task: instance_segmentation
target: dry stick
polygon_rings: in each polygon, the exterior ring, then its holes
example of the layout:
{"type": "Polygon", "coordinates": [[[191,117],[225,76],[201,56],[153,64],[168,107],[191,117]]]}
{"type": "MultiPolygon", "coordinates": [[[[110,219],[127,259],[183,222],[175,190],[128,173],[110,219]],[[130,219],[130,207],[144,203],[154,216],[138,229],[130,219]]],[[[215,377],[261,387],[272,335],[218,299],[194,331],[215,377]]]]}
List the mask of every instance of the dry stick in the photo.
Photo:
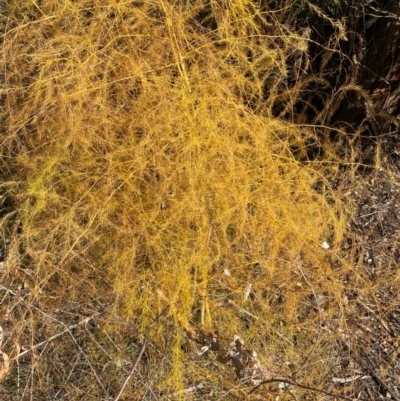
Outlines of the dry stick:
{"type": "MultiPolygon", "coordinates": [[[[379,377],[375,371],[375,368],[380,365],[377,363],[373,364],[371,360],[369,359],[368,355],[363,352],[364,355],[370,365],[370,367],[366,367],[367,370],[376,381],[392,396],[395,401],[400,401],[400,399],[392,389],[379,377]]],[[[388,357],[390,356],[400,348],[400,345],[399,345],[393,349],[387,356],[388,357]]],[[[366,327],[359,325],[362,329],[369,331],[366,327]]],[[[370,312],[374,314],[376,313],[368,308],[370,312]]],[[[365,307],[366,308],[367,307],[363,304],[359,304],[365,307]]]]}
{"type": "Polygon", "coordinates": [[[166,357],[164,355],[159,364],[158,365],[156,370],[152,376],[153,377],[150,377],[147,383],[146,389],[144,390],[142,395],[140,399],[140,401],[143,401],[148,391],[150,390],[153,395],[152,386],[156,378],[158,373],[161,369],[164,362],[165,359],[166,361],[166,357]]]}
{"type": "Polygon", "coordinates": [[[92,315],[84,319],[73,325],[66,327],[66,329],[61,332],[56,334],[45,340],[41,342],[18,354],[17,359],[39,347],[63,335],[66,333],[70,333],[70,330],[74,329],[84,324],[86,324],[91,320],[92,320],[100,314],[100,312],[97,312],[92,315]]]}
{"type": "Polygon", "coordinates": [[[70,371],[67,378],[63,381],[63,385],[59,387],[61,388],[59,390],[53,397],[53,399],[57,399],[58,394],[62,392],[63,389],[65,389],[66,385],[68,382],[80,358],[80,354],[78,354],[78,355],[71,370],[70,371]]]}
{"type": "Polygon", "coordinates": [[[373,370],[371,371],[370,372],[371,376],[377,380],[380,384],[381,386],[385,388],[385,389],[391,396],[395,401],[400,401],[399,397],[396,394],[373,370]]]}
{"type": "MultiPolygon", "coordinates": [[[[68,333],[73,337],[69,330],[75,329],[83,324],[87,324],[91,320],[98,316],[102,312],[97,312],[73,325],[67,326],[62,322],[56,319],[44,312],[40,309],[32,305],[29,305],[33,308],[39,312],[46,317],[64,326],[65,330],[61,332],[56,334],[49,338],[39,343],[20,353],[16,357],[17,360],[24,355],[45,344],[61,336],[66,333],[68,333]]],[[[26,303],[27,302],[16,293],[10,289],[1,285],[0,284],[0,289],[4,290],[15,296],[19,297],[22,301],[26,303]]]]}
{"type": "Polygon", "coordinates": [[[129,381],[132,377],[135,372],[143,354],[148,344],[148,341],[146,337],[145,339],[137,359],[131,371],[125,380],[120,390],[120,391],[114,400],[114,401],[118,401],[122,394],[129,381]]]}
{"type": "Polygon", "coordinates": [[[249,316],[256,320],[258,320],[258,317],[254,315],[250,312],[236,304],[235,302],[230,299],[228,299],[228,302],[234,306],[240,311],[244,314],[249,316]]]}
{"type": "MultiPolygon", "coordinates": [[[[83,355],[85,359],[88,364],[101,388],[102,388],[105,394],[107,394],[107,392],[100,380],[94,368],[90,362],[87,356],[71,332],[69,327],[64,323],[44,312],[41,309],[31,304],[27,306],[29,306],[36,310],[44,316],[60,324],[66,328],[62,333],[63,334],[68,333],[75,344],[79,350],[83,355]]],[[[24,299],[16,293],[10,289],[0,284],[0,290],[4,290],[13,295],[19,298],[23,303],[28,304],[24,299]]],[[[97,312],[89,318],[93,318],[95,316],[100,314],[102,312],[97,312]]],[[[19,354],[16,359],[18,360],[21,354],[19,354]]],[[[29,352],[29,350],[22,352],[24,353],[29,352]]],[[[81,322],[85,322],[87,318],[81,322]]],[[[31,347],[32,350],[35,346],[33,348],[31,347]]],[[[58,335],[55,336],[58,337],[58,335]]]]}
{"type": "MultiPolygon", "coordinates": [[[[134,374],[146,348],[151,341],[149,337],[146,335],[141,349],[137,359],[132,369],[127,377],[124,382],[120,391],[114,400],[114,401],[118,401],[122,394],[125,388],[133,375],[134,374]]],[[[150,326],[149,325],[150,328],[157,324],[165,315],[170,307],[168,306],[163,309],[163,310],[156,318],[150,326]]]]}
{"type": "Polygon", "coordinates": [[[293,377],[295,377],[304,367],[310,359],[312,355],[315,351],[319,340],[320,340],[321,334],[322,321],[321,316],[321,309],[317,299],[317,296],[313,287],[311,283],[306,276],[303,271],[301,267],[301,256],[300,251],[299,251],[296,257],[297,263],[297,267],[306,282],[311,289],[317,305],[320,325],[318,332],[317,338],[311,350],[307,356],[305,360],[299,368],[293,373],[293,377]]]}
{"type": "MultiPolygon", "coordinates": [[[[375,367],[371,362],[371,361],[368,356],[364,351],[363,353],[365,357],[368,361],[369,365],[373,366],[370,368],[366,367],[369,372],[374,379],[379,382],[380,385],[392,396],[395,401],[400,401],[399,397],[396,394],[377,374],[374,369],[375,369],[375,367]]],[[[397,346],[396,350],[398,348],[397,346]]]]}
{"type": "Polygon", "coordinates": [[[275,379],[271,379],[262,381],[262,382],[252,389],[249,393],[250,394],[254,392],[260,387],[265,384],[276,382],[284,383],[315,392],[318,392],[324,394],[328,396],[335,397],[349,401],[353,401],[355,400],[359,401],[363,401],[363,399],[353,398],[351,398],[334,393],[325,390],[319,389],[298,383],[292,380],[284,378],[277,378],[275,379]]]}

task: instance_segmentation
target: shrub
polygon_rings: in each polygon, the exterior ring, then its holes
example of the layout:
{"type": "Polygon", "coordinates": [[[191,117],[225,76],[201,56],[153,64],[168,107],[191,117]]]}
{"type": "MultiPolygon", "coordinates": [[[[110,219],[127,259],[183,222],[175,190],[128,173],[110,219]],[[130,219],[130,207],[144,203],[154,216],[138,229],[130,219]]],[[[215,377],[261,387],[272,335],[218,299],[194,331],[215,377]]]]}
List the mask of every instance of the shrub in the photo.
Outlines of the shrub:
{"type": "MultiPolygon", "coordinates": [[[[159,386],[179,390],[185,379],[185,357],[181,348],[189,326],[218,329],[227,339],[238,333],[257,348],[264,347],[279,358],[300,361],[315,345],[321,355],[329,351],[329,333],[319,335],[316,345],[311,344],[309,322],[319,318],[309,301],[316,293],[328,293],[331,300],[329,314],[338,318],[341,271],[333,271],[332,259],[321,245],[326,240],[333,246],[341,241],[345,226],[342,198],[330,186],[338,167],[334,147],[322,147],[328,128],[304,125],[301,118],[289,122],[275,116],[273,107],[284,98],[290,109],[306,82],[305,76],[285,95],[288,56],[300,51],[306,57],[307,39],[283,24],[270,28],[271,15],[260,11],[253,1],[157,1],[135,2],[84,0],[61,2],[51,0],[43,2],[14,2],[9,9],[9,23],[4,38],[1,66],[6,73],[2,112],[5,119],[2,160],[8,171],[17,209],[8,222],[12,237],[7,275],[11,282],[23,270],[32,272],[29,289],[42,309],[61,307],[68,299],[86,305],[94,300],[112,304],[116,315],[135,322],[140,331],[160,342],[167,339],[174,364],[159,386]],[[166,307],[168,319],[162,325],[150,326],[166,307]],[[284,347],[280,336],[289,339],[284,347]],[[298,347],[303,347],[304,354],[298,355],[298,347]]],[[[327,362],[316,356],[314,372],[327,362]]]]}

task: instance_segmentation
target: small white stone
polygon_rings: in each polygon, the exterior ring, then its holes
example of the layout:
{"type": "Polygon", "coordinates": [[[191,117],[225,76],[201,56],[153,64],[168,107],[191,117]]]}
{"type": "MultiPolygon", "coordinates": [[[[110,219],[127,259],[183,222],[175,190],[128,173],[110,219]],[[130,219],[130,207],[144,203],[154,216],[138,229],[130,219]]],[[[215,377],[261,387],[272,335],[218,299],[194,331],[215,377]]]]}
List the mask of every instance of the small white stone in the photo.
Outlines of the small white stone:
{"type": "Polygon", "coordinates": [[[323,249],[327,250],[330,249],[330,246],[328,242],[324,241],[321,245],[323,249]]]}

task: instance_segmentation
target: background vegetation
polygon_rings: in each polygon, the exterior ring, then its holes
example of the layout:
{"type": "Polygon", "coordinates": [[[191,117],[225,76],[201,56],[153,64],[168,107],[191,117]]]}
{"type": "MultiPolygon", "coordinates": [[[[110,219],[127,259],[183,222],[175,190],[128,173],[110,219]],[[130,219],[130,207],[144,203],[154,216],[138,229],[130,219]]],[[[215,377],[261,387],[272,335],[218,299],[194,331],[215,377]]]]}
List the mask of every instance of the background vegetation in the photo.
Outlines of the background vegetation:
{"type": "MultiPolygon", "coordinates": [[[[340,376],[344,368],[356,373],[345,357],[352,349],[349,298],[356,292],[361,297],[376,297],[375,282],[360,268],[358,238],[350,229],[356,212],[352,191],[357,191],[360,171],[388,171],[386,156],[378,145],[372,154],[366,154],[366,132],[372,124],[391,129],[395,120],[387,113],[376,115],[369,92],[358,83],[363,46],[360,21],[376,3],[265,1],[152,1],[82,0],[59,2],[55,0],[31,1],[12,1],[2,10],[1,89],[1,146],[4,257],[1,286],[4,337],[2,356],[3,399],[38,399],[276,399],[278,386],[264,386],[249,394],[262,379],[291,378],[308,386],[351,396],[355,388],[326,382],[328,375],[340,376]],[[342,112],[345,101],[357,108],[352,125],[342,112]],[[238,358],[225,357],[230,347],[238,358]],[[242,339],[230,345],[235,335],[242,339]]],[[[281,399],[307,396],[306,390],[293,386],[289,392],[279,390],[281,399]]],[[[397,282],[398,274],[383,268],[379,279],[397,282]]]]}

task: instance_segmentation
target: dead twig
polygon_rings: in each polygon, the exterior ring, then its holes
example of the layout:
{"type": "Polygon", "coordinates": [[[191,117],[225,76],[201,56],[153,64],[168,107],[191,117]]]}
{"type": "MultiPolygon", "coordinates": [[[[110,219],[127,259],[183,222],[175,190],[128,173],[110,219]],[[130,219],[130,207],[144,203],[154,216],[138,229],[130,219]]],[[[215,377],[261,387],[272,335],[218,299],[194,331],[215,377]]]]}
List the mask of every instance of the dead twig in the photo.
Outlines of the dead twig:
{"type": "Polygon", "coordinates": [[[66,329],[61,332],[40,343],[35,345],[29,349],[18,354],[15,358],[18,361],[20,357],[27,353],[52,340],[66,333],[68,333],[75,344],[84,357],[95,377],[100,386],[103,390],[106,395],[108,390],[106,390],[97,374],[88,357],[85,353],[72,333],[71,330],[91,320],[97,316],[104,312],[104,311],[94,313],[93,315],[71,326],[68,326],[63,322],[55,318],[34,305],[30,304],[23,298],[18,294],[10,289],[4,286],[0,285],[0,290],[3,290],[16,297],[29,308],[31,308],[37,311],[44,316],[53,321],[57,323],[62,325],[66,329]]]}
{"type": "Polygon", "coordinates": [[[322,327],[321,308],[319,303],[318,298],[313,286],[303,271],[301,264],[301,255],[300,250],[296,256],[296,263],[297,267],[305,281],[310,288],[313,294],[314,298],[316,302],[316,307],[318,311],[319,322],[319,326],[316,340],[312,348],[308,354],[300,367],[296,369],[292,376],[295,377],[305,366],[310,359],[312,355],[316,349],[318,342],[321,337],[322,327]]]}
{"type": "Polygon", "coordinates": [[[333,383],[339,383],[341,384],[350,383],[357,380],[364,380],[369,378],[372,376],[364,375],[358,375],[356,376],[349,377],[345,378],[339,378],[333,377],[332,380],[333,383]]]}
{"type": "Polygon", "coordinates": [[[370,371],[371,376],[377,381],[378,381],[381,386],[388,392],[395,401],[400,401],[400,399],[392,389],[373,371],[370,371]]]}
{"type": "Polygon", "coordinates": [[[260,387],[265,384],[277,382],[284,383],[288,385],[292,385],[297,387],[315,392],[318,392],[323,394],[329,396],[342,399],[349,401],[363,401],[362,399],[356,398],[351,398],[334,393],[321,389],[319,389],[299,383],[293,380],[285,378],[274,378],[276,379],[271,379],[262,381],[261,383],[256,386],[249,392],[250,394],[254,392],[260,387]]]}
{"type": "MultiPolygon", "coordinates": [[[[54,335],[43,341],[39,343],[34,345],[28,349],[18,354],[16,357],[18,359],[37,348],[38,348],[59,337],[67,333],[70,334],[70,331],[84,324],[86,324],[91,320],[92,320],[97,317],[100,313],[101,312],[97,312],[92,315],[84,319],[73,325],[66,327],[66,329],[61,332],[54,335]]],[[[66,325],[61,322],[64,326],[66,325]]]]}
{"type": "MultiPolygon", "coordinates": [[[[118,401],[127,385],[134,374],[146,348],[150,344],[154,345],[150,338],[146,335],[145,334],[142,347],[135,363],[132,369],[127,377],[124,382],[118,394],[114,400],[114,401],[118,401]]],[[[155,319],[151,325],[148,327],[150,328],[154,326],[159,323],[159,322],[166,314],[169,308],[168,306],[163,309],[163,310],[155,319]]],[[[164,359],[164,354],[163,357],[164,359]]]]}
{"type": "MultiPolygon", "coordinates": [[[[395,401],[400,401],[400,399],[396,394],[379,376],[375,371],[375,367],[368,356],[365,352],[363,352],[364,356],[368,362],[368,365],[364,363],[362,364],[370,374],[391,396],[395,401]]],[[[397,346],[396,349],[398,348],[397,346]]]]}
{"type": "Polygon", "coordinates": [[[142,347],[135,363],[132,369],[127,377],[124,382],[118,394],[114,400],[114,401],[118,401],[127,385],[130,380],[134,374],[141,359],[143,355],[148,344],[148,340],[149,339],[145,338],[142,347]]]}
{"type": "Polygon", "coordinates": [[[258,320],[258,317],[253,314],[245,309],[236,304],[235,302],[229,299],[228,298],[228,302],[234,306],[241,312],[244,314],[249,316],[256,320],[258,320]]]}

